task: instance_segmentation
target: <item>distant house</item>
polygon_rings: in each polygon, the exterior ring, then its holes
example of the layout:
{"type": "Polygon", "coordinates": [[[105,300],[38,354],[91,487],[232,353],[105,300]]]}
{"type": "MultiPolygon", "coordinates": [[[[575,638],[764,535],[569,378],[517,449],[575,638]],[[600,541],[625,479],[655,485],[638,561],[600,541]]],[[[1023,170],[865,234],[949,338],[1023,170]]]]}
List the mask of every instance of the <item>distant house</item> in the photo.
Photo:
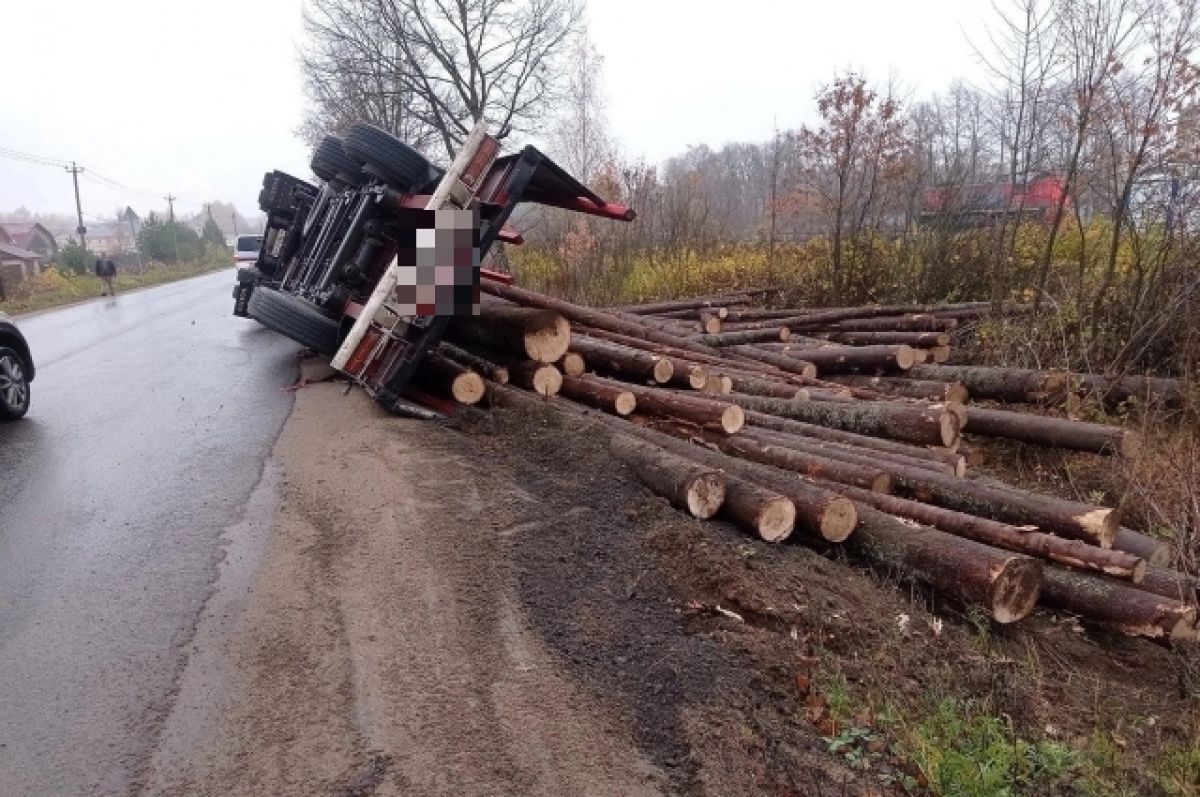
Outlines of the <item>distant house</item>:
{"type": "MultiPolygon", "coordinates": [[[[7,287],[18,284],[38,274],[44,261],[41,254],[19,247],[12,243],[0,239],[0,278],[7,287]]],[[[6,232],[4,238],[10,237],[6,232]]]]}
{"type": "MultiPolygon", "coordinates": [[[[921,217],[925,220],[936,221],[948,220],[959,226],[981,226],[1003,217],[1027,219],[1051,224],[1059,202],[1065,192],[1064,182],[1058,176],[1051,174],[1040,174],[1023,183],[1013,183],[1006,181],[940,185],[926,190],[923,196],[921,217]]],[[[1068,199],[1063,208],[1069,210],[1071,206],[1068,199]]]]}
{"type": "Polygon", "coordinates": [[[4,236],[0,236],[7,242],[25,250],[35,252],[41,255],[42,262],[48,262],[56,256],[58,251],[58,246],[55,236],[42,224],[34,222],[0,222],[0,227],[4,232],[4,236]]]}
{"type": "Polygon", "coordinates": [[[136,222],[122,217],[122,221],[102,222],[94,222],[87,225],[86,239],[88,248],[93,252],[113,255],[132,252],[136,250],[136,231],[139,226],[136,222]]]}

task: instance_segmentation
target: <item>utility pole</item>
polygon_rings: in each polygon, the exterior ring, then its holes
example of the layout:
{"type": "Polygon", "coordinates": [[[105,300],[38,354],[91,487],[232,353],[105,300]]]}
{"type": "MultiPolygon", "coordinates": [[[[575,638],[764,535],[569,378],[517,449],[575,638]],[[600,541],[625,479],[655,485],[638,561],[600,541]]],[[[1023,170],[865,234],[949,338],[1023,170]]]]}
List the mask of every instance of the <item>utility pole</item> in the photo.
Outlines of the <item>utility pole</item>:
{"type": "Polygon", "coordinates": [[[77,211],[77,227],[76,232],[79,237],[81,247],[86,251],[86,229],[83,223],[78,180],[78,174],[84,171],[84,167],[78,167],[73,160],[69,167],[63,167],[72,175],[74,187],[75,200],[77,211]]]}
{"type": "Polygon", "coordinates": [[[179,253],[177,229],[173,207],[173,203],[176,198],[174,195],[169,194],[164,197],[169,205],[169,222],[171,226],[176,262],[177,264],[179,260],[179,253]]]}

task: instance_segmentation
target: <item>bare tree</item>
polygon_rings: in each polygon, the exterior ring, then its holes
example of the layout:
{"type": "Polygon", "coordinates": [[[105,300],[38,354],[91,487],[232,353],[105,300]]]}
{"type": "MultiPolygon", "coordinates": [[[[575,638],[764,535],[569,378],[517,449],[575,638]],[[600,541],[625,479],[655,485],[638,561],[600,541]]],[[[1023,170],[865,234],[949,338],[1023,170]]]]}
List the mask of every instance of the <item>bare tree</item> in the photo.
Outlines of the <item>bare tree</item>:
{"type": "Polygon", "coordinates": [[[580,0],[310,0],[304,16],[309,41],[301,56],[306,86],[314,106],[302,128],[310,138],[359,120],[375,123],[422,149],[438,148],[450,157],[478,119],[487,120],[494,135],[502,139],[516,130],[530,128],[540,119],[555,96],[559,81],[558,63],[565,44],[580,24],[580,0]]]}

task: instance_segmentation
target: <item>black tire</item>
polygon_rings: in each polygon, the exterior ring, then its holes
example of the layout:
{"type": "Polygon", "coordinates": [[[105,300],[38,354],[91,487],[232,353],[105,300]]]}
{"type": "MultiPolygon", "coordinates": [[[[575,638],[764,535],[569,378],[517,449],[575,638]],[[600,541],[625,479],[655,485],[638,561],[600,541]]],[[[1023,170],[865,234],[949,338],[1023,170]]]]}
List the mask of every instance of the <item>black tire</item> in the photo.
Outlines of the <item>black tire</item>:
{"type": "Polygon", "coordinates": [[[367,180],[358,161],[348,155],[339,139],[333,136],[325,136],[314,150],[310,164],[313,171],[319,178],[325,181],[336,179],[353,186],[361,185],[367,180]]]}
{"type": "Polygon", "coordinates": [[[27,365],[18,352],[8,347],[0,347],[0,420],[17,420],[24,416],[29,408],[31,396],[27,365]]]}
{"type": "Polygon", "coordinates": [[[408,192],[429,183],[433,172],[431,164],[418,152],[385,131],[367,124],[355,124],[347,131],[343,145],[347,154],[363,164],[363,171],[380,179],[402,192],[408,192]]]}
{"type": "Polygon", "coordinates": [[[247,304],[247,314],[265,326],[317,352],[331,356],[336,353],[340,342],[340,325],[338,321],[328,316],[312,304],[296,296],[260,286],[253,290],[247,304]]]}

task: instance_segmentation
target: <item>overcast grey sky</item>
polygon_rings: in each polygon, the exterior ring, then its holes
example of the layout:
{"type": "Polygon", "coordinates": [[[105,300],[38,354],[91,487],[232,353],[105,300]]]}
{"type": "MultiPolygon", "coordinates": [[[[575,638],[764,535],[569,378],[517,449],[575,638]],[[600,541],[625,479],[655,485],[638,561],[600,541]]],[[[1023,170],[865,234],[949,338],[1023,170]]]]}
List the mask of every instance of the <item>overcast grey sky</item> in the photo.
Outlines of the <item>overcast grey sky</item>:
{"type": "MultiPolygon", "coordinates": [[[[73,160],[137,192],[81,180],[85,215],[109,219],[114,208],[132,204],[136,211],[165,210],[164,193],[176,193],[178,212],[192,212],[209,199],[233,200],[245,215],[253,215],[262,172],[275,168],[307,176],[307,149],[295,134],[304,101],[296,54],[302,38],[301,0],[208,0],[199,3],[152,0],[67,1],[3,4],[5,77],[0,83],[0,146],[61,160],[73,160]]],[[[604,79],[613,131],[627,153],[657,162],[694,144],[766,139],[777,122],[783,129],[811,119],[813,90],[837,70],[854,67],[881,81],[894,74],[918,96],[943,89],[955,78],[977,78],[981,71],[966,37],[978,38],[989,0],[845,0],[836,3],[764,0],[588,0],[590,37],[606,60],[604,79]]],[[[70,177],[64,170],[0,159],[0,212],[23,206],[39,212],[73,212],[70,177]]]]}

